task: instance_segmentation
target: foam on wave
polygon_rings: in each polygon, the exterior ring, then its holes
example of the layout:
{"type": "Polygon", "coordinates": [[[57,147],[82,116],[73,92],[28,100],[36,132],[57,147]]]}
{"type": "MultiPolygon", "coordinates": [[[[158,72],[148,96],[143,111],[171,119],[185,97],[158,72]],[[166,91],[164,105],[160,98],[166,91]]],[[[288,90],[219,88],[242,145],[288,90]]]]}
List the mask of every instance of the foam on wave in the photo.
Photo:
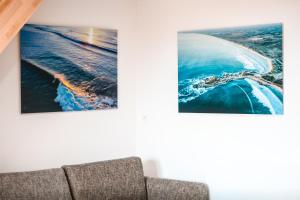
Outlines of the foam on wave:
{"type": "Polygon", "coordinates": [[[273,114],[282,114],[283,112],[283,106],[281,101],[268,87],[261,85],[255,81],[247,78],[244,80],[247,81],[252,88],[252,93],[259,101],[261,103],[266,107],[268,108],[272,115],[273,114]]]}
{"type": "Polygon", "coordinates": [[[112,108],[117,107],[117,100],[106,96],[99,96],[90,94],[86,92],[81,88],[75,86],[66,79],[63,75],[55,73],[55,72],[38,64],[39,63],[29,59],[25,60],[30,63],[34,66],[44,71],[54,78],[52,80],[58,80],[60,83],[57,89],[57,96],[54,101],[58,103],[61,107],[63,111],[69,111],[92,110],[99,109],[112,108]]]}
{"type": "Polygon", "coordinates": [[[188,79],[190,80],[185,80],[181,82],[179,82],[179,86],[183,86],[183,88],[179,91],[178,95],[180,104],[181,103],[186,103],[193,100],[207,92],[213,89],[215,87],[205,88],[197,88],[193,86],[199,84],[199,83],[204,80],[194,79],[188,79]]]}
{"type": "Polygon", "coordinates": [[[63,111],[73,111],[88,110],[92,110],[117,107],[116,106],[116,101],[113,99],[108,97],[88,96],[81,96],[72,91],[67,87],[61,83],[60,83],[57,89],[57,96],[55,100],[62,108],[63,111]]]}

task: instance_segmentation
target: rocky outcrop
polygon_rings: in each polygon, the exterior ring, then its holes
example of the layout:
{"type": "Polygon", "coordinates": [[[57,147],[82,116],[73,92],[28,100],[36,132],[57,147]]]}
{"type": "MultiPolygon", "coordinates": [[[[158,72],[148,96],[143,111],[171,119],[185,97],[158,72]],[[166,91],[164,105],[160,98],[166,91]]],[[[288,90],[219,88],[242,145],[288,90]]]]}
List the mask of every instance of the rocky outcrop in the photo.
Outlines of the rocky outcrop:
{"type": "Polygon", "coordinates": [[[256,81],[263,85],[274,85],[278,87],[282,88],[282,80],[283,80],[282,76],[278,75],[269,74],[261,75],[256,73],[252,71],[241,71],[243,72],[233,73],[226,73],[219,77],[215,76],[211,76],[203,79],[198,83],[192,86],[195,88],[207,88],[212,87],[230,82],[230,81],[239,79],[248,78],[256,81]]]}

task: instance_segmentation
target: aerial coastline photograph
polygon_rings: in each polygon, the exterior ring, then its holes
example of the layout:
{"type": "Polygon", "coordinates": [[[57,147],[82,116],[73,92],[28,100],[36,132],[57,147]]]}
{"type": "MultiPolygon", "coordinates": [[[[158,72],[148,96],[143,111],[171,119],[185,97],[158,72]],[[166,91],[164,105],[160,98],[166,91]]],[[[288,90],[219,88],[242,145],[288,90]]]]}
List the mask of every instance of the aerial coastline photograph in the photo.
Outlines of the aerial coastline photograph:
{"type": "Polygon", "coordinates": [[[283,26],[280,22],[276,24],[272,24],[245,26],[229,28],[223,28],[202,30],[182,31],[178,32],[178,100],[179,112],[186,113],[227,113],[250,114],[283,114],[283,30],[283,26]]]}

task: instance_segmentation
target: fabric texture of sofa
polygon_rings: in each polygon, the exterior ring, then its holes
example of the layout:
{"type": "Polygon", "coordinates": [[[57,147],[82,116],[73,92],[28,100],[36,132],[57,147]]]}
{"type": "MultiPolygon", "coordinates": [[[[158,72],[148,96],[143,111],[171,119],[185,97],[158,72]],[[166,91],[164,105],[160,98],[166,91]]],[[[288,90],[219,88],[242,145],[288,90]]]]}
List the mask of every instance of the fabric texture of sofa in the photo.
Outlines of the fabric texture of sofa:
{"type": "Polygon", "coordinates": [[[4,173],[0,175],[0,199],[3,200],[92,200],[209,200],[209,193],[207,184],[199,183],[173,180],[156,178],[144,177],[141,159],[137,157],[131,157],[122,159],[105,161],[76,165],[63,166],[62,168],[28,172],[4,173]]]}

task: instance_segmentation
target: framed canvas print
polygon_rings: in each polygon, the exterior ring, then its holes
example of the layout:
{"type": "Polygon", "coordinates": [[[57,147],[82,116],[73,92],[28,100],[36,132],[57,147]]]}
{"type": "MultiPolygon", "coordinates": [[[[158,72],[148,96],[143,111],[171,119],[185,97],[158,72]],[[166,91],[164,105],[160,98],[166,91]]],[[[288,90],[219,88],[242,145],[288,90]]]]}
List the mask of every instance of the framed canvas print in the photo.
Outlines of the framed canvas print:
{"type": "Polygon", "coordinates": [[[117,31],[90,27],[69,27],[26,24],[21,31],[21,113],[27,113],[73,111],[94,110],[116,108],[118,104],[117,95],[117,56],[118,52],[117,31]]]}
{"type": "Polygon", "coordinates": [[[178,32],[178,98],[179,112],[186,113],[230,113],[253,114],[283,114],[283,67],[282,24],[268,24],[262,25],[228,28],[187,31],[178,32]]]}

